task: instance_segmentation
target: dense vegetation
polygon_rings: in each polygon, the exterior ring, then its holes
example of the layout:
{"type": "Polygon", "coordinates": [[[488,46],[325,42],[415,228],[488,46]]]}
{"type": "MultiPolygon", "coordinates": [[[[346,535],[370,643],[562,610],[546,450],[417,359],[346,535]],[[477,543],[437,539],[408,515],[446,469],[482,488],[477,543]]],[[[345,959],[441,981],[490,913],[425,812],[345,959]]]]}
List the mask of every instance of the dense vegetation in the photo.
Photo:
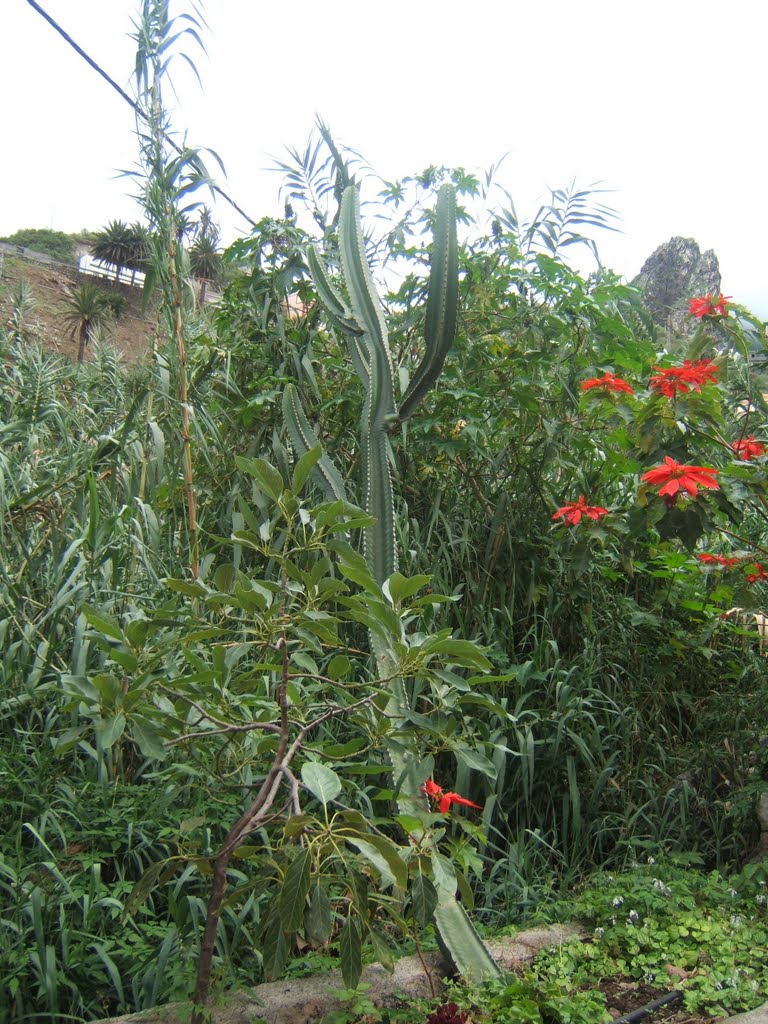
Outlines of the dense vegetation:
{"type": "MultiPolygon", "coordinates": [[[[400,182],[382,182],[334,144],[326,128],[283,168],[296,218],[263,221],[227,253],[233,281],[212,316],[193,306],[188,287],[189,262],[177,244],[180,204],[205,180],[199,152],[167,150],[163,122],[141,127],[150,280],[165,304],[164,335],[146,366],[123,367],[107,348],[82,367],[47,356],[8,331],[0,364],[0,648],[3,793],[0,815],[0,1020],[90,1019],[191,994],[216,864],[240,814],[257,809],[232,842],[219,928],[207,935],[215,982],[222,987],[281,974],[304,949],[331,949],[353,983],[365,949],[383,962],[429,927],[440,885],[452,884],[486,929],[522,922],[598,869],[619,871],[650,855],[694,854],[710,869],[739,866],[759,838],[753,805],[766,780],[766,664],[754,618],[767,603],[765,327],[736,303],[698,300],[687,336],[670,336],[650,323],[636,293],[600,264],[587,279],[572,271],[562,254],[611,221],[598,196],[570,189],[525,223],[505,195],[461,170],[434,168],[400,182]],[[457,331],[436,385],[410,420],[388,434],[400,569],[382,586],[359,553],[361,533],[372,527],[358,473],[364,449],[357,427],[366,398],[344,339],[308,270],[307,250],[312,241],[336,280],[340,196],[354,182],[361,188],[368,257],[381,283],[395,379],[402,393],[420,360],[436,194],[448,182],[458,194],[461,234],[457,331]],[[388,743],[411,752],[431,775],[437,800],[416,819],[394,814],[388,743]],[[299,455],[285,425],[283,394],[292,383],[348,495],[333,501],[315,484],[320,448],[299,455]],[[393,678],[409,680],[413,702],[395,721],[386,712],[393,678]],[[371,648],[396,668],[386,679],[371,663],[371,648]]],[[[158,110],[158,65],[148,32],[138,85],[147,110],[158,110]]]]}
{"type": "Polygon", "coordinates": [[[49,256],[53,259],[63,263],[76,264],[76,238],[66,233],[49,229],[30,228],[17,231],[10,236],[0,238],[2,242],[24,247],[49,256]]]}

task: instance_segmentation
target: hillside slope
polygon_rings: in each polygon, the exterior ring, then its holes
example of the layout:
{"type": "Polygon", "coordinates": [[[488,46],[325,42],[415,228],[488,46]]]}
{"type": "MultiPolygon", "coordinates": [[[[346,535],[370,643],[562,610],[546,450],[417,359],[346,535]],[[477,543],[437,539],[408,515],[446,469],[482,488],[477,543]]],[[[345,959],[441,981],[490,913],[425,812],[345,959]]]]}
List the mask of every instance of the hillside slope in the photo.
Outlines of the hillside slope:
{"type": "MultiPolygon", "coordinates": [[[[112,294],[117,292],[125,299],[124,311],[119,319],[112,321],[104,332],[103,340],[114,347],[128,361],[140,360],[148,354],[156,321],[151,312],[144,318],[141,309],[141,288],[118,284],[80,273],[77,268],[60,263],[40,263],[22,256],[5,253],[2,258],[2,269],[0,273],[0,326],[5,330],[13,310],[14,299],[22,281],[28,286],[35,305],[29,317],[30,341],[39,343],[46,349],[75,360],[77,356],[77,345],[63,319],[68,291],[85,282],[93,282],[112,294]]],[[[86,351],[86,359],[92,358],[92,353],[86,351]]]]}

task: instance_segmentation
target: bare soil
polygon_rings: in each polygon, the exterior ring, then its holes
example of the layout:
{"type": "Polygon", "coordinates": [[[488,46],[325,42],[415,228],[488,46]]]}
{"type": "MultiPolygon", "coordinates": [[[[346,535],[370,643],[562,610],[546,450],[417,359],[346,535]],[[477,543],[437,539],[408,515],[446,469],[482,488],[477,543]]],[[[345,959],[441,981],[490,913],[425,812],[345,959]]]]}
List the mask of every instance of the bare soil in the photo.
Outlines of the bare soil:
{"type": "MultiPolygon", "coordinates": [[[[109,324],[103,332],[103,341],[111,345],[129,362],[139,361],[147,357],[156,322],[151,310],[146,317],[142,313],[142,288],[124,284],[120,284],[79,272],[77,268],[58,263],[52,264],[39,263],[30,259],[5,253],[2,257],[2,271],[0,275],[0,327],[5,328],[12,313],[14,300],[21,280],[28,285],[35,307],[30,317],[30,341],[39,343],[44,349],[75,360],[77,356],[77,343],[64,322],[67,293],[84,282],[95,283],[106,292],[123,296],[124,310],[121,316],[109,324]]],[[[85,358],[90,360],[94,353],[86,351],[85,358]]]]}
{"type": "MultiPolygon", "coordinates": [[[[605,979],[599,987],[606,999],[606,1004],[609,1012],[614,1019],[624,1016],[649,1005],[664,996],[666,992],[652,987],[644,983],[625,978],[605,979]]],[[[691,1013],[683,1008],[681,1002],[660,1007],[646,1017],[642,1018],[645,1024],[713,1024],[714,1018],[705,1014],[691,1013]]]]}

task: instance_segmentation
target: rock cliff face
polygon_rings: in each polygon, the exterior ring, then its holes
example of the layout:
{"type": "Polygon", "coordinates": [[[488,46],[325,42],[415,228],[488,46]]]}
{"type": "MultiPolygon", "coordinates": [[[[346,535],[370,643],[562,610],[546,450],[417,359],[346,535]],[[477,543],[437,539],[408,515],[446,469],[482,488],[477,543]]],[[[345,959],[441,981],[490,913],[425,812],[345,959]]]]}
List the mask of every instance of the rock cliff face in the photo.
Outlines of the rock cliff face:
{"type": "Polygon", "coordinates": [[[718,259],[712,249],[703,253],[694,239],[676,236],[657,248],[642,266],[640,273],[631,283],[643,292],[645,304],[657,325],[672,326],[679,331],[684,326],[688,302],[690,298],[710,292],[720,293],[721,277],[718,259]]]}

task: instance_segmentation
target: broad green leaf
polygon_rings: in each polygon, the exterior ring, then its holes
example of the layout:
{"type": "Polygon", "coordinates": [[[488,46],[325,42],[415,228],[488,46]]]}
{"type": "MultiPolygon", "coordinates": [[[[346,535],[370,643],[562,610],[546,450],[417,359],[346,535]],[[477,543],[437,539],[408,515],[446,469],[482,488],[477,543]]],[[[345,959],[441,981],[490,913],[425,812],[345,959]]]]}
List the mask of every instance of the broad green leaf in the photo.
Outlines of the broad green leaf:
{"type": "Polygon", "coordinates": [[[333,657],[328,664],[325,674],[330,678],[336,680],[341,680],[349,673],[351,666],[351,661],[346,655],[338,654],[333,657]]]}
{"type": "Polygon", "coordinates": [[[482,773],[487,777],[491,779],[495,779],[497,774],[494,765],[486,756],[479,752],[468,747],[462,746],[455,746],[453,749],[458,759],[468,767],[482,773]]]}
{"type": "Polygon", "coordinates": [[[284,826],[284,836],[287,838],[292,838],[300,834],[306,827],[310,821],[314,820],[310,815],[304,814],[294,815],[287,820],[284,826]]]}
{"type": "Polygon", "coordinates": [[[169,753],[169,749],[164,744],[160,736],[150,722],[142,717],[135,716],[131,718],[131,736],[137,744],[143,756],[149,759],[162,759],[169,753]]]}
{"type": "Polygon", "coordinates": [[[374,927],[369,927],[369,933],[377,960],[384,968],[390,974],[394,972],[394,961],[390,945],[387,941],[385,936],[374,927]]]}
{"type": "Polygon", "coordinates": [[[407,578],[398,572],[394,572],[384,584],[384,590],[388,592],[393,604],[398,605],[416,593],[430,582],[431,577],[426,575],[417,575],[407,578]]]}
{"type": "Polygon", "coordinates": [[[420,928],[424,928],[431,923],[433,914],[438,902],[437,893],[433,884],[425,875],[417,874],[413,881],[411,889],[412,906],[414,919],[420,928]]]}
{"type": "Polygon", "coordinates": [[[110,647],[109,654],[110,659],[116,663],[129,675],[136,673],[138,666],[138,659],[133,653],[120,647],[110,647]]]}
{"type": "Polygon", "coordinates": [[[214,584],[217,590],[228,595],[232,589],[237,576],[237,572],[233,563],[224,563],[217,568],[214,574],[214,584]]]}
{"type": "Polygon", "coordinates": [[[311,855],[309,847],[302,847],[289,866],[283,881],[280,897],[280,914],[283,930],[288,933],[297,931],[303,920],[305,905],[310,885],[310,859],[311,855]]]}
{"type": "Polygon", "coordinates": [[[144,619],[136,619],[127,623],[125,629],[125,635],[129,644],[134,650],[141,649],[144,645],[150,624],[148,620],[144,619]]]}
{"type": "Polygon", "coordinates": [[[104,635],[116,640],[125,642],[125,639],[122,630],[116,618],[104,612],[98,610],[86,604],[84,604],[81,610],[88,623],[91,627],[104,635]]]}
{"type": "Polygon", "coordinates": [[[396,885],[400,888],[405,889],[407,885],[407,868],[401,857],[397,846],[385,837],[370,834],[364,838],[356,835],[348,837],[347,842],[359,849],[361,853],[376,869],[380,873],[383,886],[396,885]]]}
{"type": "Polygon", "coordinates": [[[323,454],[321,446],[317,445],[309,450],[299,459],[294,468],[292,476],[291,490],[296,495],[300,494],[309,475],[323,454]]]}
{"type": "Polygon", "coordinates": [[[283,479],[278,470],[264,459],[252,459],[241,456],[236,456],[235,461],[238,467],[253,478],[260,489],[270,498],[276,502],[280,499],[284,489],[283,479]]]}
{"type": "Polygon", "coordinates": [[[309,791],[326,807],[328,803],[336,799],[341,792],[342,786],[340,779],[334,771],[319,762],[309,761],[304,764],[301,769],[302,781],[309,791]]]}
{"type": "Polygon", "coordinates": [[[311,889],[309,906],[306,916],[307,939],[317,945],[323,946],[330,940],[332,933],[332,907],[326,891],[320,882],[316,882],[311,889]]]}
{"type": "Polygon", "coordinates": [[[447,638],[431,638],[422,645],[422,650],[428,653],[444,655],[447,661],[478,669],[490,669],[492,665],[491,661],[485,656],[477,645],[470,641],[447,638]]]}
{"type": "Polygon", "coordinates": [[[360,932],[355,919],[351,915],[347,920],[342,930],[339,941],[340,947],[342,974],[346,989],[356,989],[362,970],[362,950],[360,932]]]}
{"type": "Polygon", "coordinates": [[[100,673],[91,677],[91,682],[96,689],[101,699],[102,705],[114,706],[118,699],[122,691],[122,685],[120,680],[114,674],[108,673],[100,673]]]}
{"type": "Polygon", "coordinates": [[[95,731],[100,745],[103,750],[109,750],[123,733],[126,725],[126,721],[125,716],[121,711],[116,714],[108,718],[99,719],[95,723],[95,731]]]}
{"type": "Polygon", "coordinates": [[[204,587],[197,583],[179,579],[166,578],[163,582],[169,589],[193,598],[202,598],[206,596],[208,592],[204,587]]]}
{"type": "Polygon", "coordinates": [[[282,927],[279,914],[275,913],[271,916],[264,934],[262,954],[265,974],[268,980],[276,980],[282,973],[288,958],[293,941],[293,936],[285,932],[282,927]]]}

